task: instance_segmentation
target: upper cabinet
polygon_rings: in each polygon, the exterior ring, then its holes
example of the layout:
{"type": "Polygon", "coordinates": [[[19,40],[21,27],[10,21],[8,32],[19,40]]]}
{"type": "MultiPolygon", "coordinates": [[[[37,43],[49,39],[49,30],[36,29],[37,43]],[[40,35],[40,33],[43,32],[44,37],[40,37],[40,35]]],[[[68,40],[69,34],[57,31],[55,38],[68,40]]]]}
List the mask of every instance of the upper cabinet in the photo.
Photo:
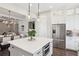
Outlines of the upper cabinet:
{"type": "Polygon", "coordinates": [[[65,16],[66,15],[70,16],[68,15],[74,15],[74,9],[67,9],[69,10],[65,10],[64,14],[65,12],[65,16]]]}
{"type": "Polygon", "coordinates": [[[51,12],[51,18],[52,24],[60,24],[64,23],[64,15],[63,11],[55,11],[51,12]]]}
{"type": "Polygon", "coordinates": [[[76,10],[76,14],[79,14],[79,8],[76,8],[75,12],[76,10]]]}

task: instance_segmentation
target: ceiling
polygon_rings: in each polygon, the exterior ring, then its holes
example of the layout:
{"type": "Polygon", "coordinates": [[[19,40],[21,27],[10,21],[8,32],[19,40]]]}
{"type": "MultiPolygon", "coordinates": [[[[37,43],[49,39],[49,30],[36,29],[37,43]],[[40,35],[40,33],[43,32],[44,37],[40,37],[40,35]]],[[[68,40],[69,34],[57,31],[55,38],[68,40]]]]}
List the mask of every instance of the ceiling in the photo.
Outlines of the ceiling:
{"type": "MultiPolygon", "coordinates": [[[[40,6],[39,5],[40,12],[43,12],[49,10],[54,10],[67,9],[79,7],[79,3],[41,3],[39,4],[40,6]]],[[[5,7],[5,6],[12,7],[12,8],[16,10],[20,10],[20,12],[25,12],[23,13],[28,12],[28,3],[0,3],[0,7],[1,6],[6,8],[8,7],[5,7]],[[4,7],[3,5],[4,5],[5,5],[4,7]]],[[[38,3],[31,3],[31,12],[33,13],[37,13],[38,12],[38,3]]]]}

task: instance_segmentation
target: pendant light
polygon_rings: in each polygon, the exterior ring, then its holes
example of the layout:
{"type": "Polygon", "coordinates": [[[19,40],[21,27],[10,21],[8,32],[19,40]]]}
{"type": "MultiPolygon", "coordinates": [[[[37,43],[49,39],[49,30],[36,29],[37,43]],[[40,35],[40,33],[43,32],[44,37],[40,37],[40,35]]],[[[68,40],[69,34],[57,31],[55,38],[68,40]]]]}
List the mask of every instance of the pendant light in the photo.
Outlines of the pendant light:
{"type": "Polygon", "coordinates": [[[9,23],[7,24],[15,24],[14,19],[11,19],[10,15],[11,17],[11,11],[9,9],[8,13],[9,11],[9,23]]]}
{"type": "Polygon", "coordinates": [[[1,22],[8,25],[9,21],[8,23],[8,19],[10,18],[10,10],[8,10],[8,17],[4,16],[1,17],[3,21],[1,22]]]}
{"type": "Polygon", "coordinates": [[[28,3],[28,19],[31,19],[30,12],[30,3],[28,3]]]}
{"type": "Polygon", "coordinates": [[[10,21],[10,19],[11,11],[9,9],[8,13],[9,11],[9,19],[10,23],[8,24],[13,24],[13,20],[10,21]]]}
{"type": "Polygon", "coordinates": [[[38,5],[38,12],[37,17],[37,21],[39,21],[39,15],[40,17],[39,10],[39,2],[38,5]]]}

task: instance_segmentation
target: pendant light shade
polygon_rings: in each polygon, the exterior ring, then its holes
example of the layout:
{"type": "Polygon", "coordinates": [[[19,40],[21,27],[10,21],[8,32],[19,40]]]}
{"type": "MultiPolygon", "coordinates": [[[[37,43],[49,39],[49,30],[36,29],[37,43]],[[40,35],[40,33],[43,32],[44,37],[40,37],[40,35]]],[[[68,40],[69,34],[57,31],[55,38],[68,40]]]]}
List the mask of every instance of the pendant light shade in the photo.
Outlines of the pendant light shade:
{"type": "Polygon", "coordinates": [[[30,3],[28,3],[28,19],[31,19],[30,12],[30,3]]]}

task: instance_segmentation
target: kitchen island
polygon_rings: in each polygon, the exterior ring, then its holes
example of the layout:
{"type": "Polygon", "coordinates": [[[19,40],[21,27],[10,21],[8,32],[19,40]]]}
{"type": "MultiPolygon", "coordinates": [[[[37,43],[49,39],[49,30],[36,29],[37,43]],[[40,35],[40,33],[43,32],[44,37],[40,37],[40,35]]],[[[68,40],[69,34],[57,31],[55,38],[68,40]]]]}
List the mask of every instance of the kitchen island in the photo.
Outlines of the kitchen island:
{"type": "Polygon", "coordinates": [[[11,41],[8,41],[9,45],[10,43],[10,49],[9,47],[10,52],[10,56],[51,56],[53,52],[53,39],[47,38],[45,38],[35,37],[35,40],[29,41],[28,38],[23,38],[11,41]]]}

